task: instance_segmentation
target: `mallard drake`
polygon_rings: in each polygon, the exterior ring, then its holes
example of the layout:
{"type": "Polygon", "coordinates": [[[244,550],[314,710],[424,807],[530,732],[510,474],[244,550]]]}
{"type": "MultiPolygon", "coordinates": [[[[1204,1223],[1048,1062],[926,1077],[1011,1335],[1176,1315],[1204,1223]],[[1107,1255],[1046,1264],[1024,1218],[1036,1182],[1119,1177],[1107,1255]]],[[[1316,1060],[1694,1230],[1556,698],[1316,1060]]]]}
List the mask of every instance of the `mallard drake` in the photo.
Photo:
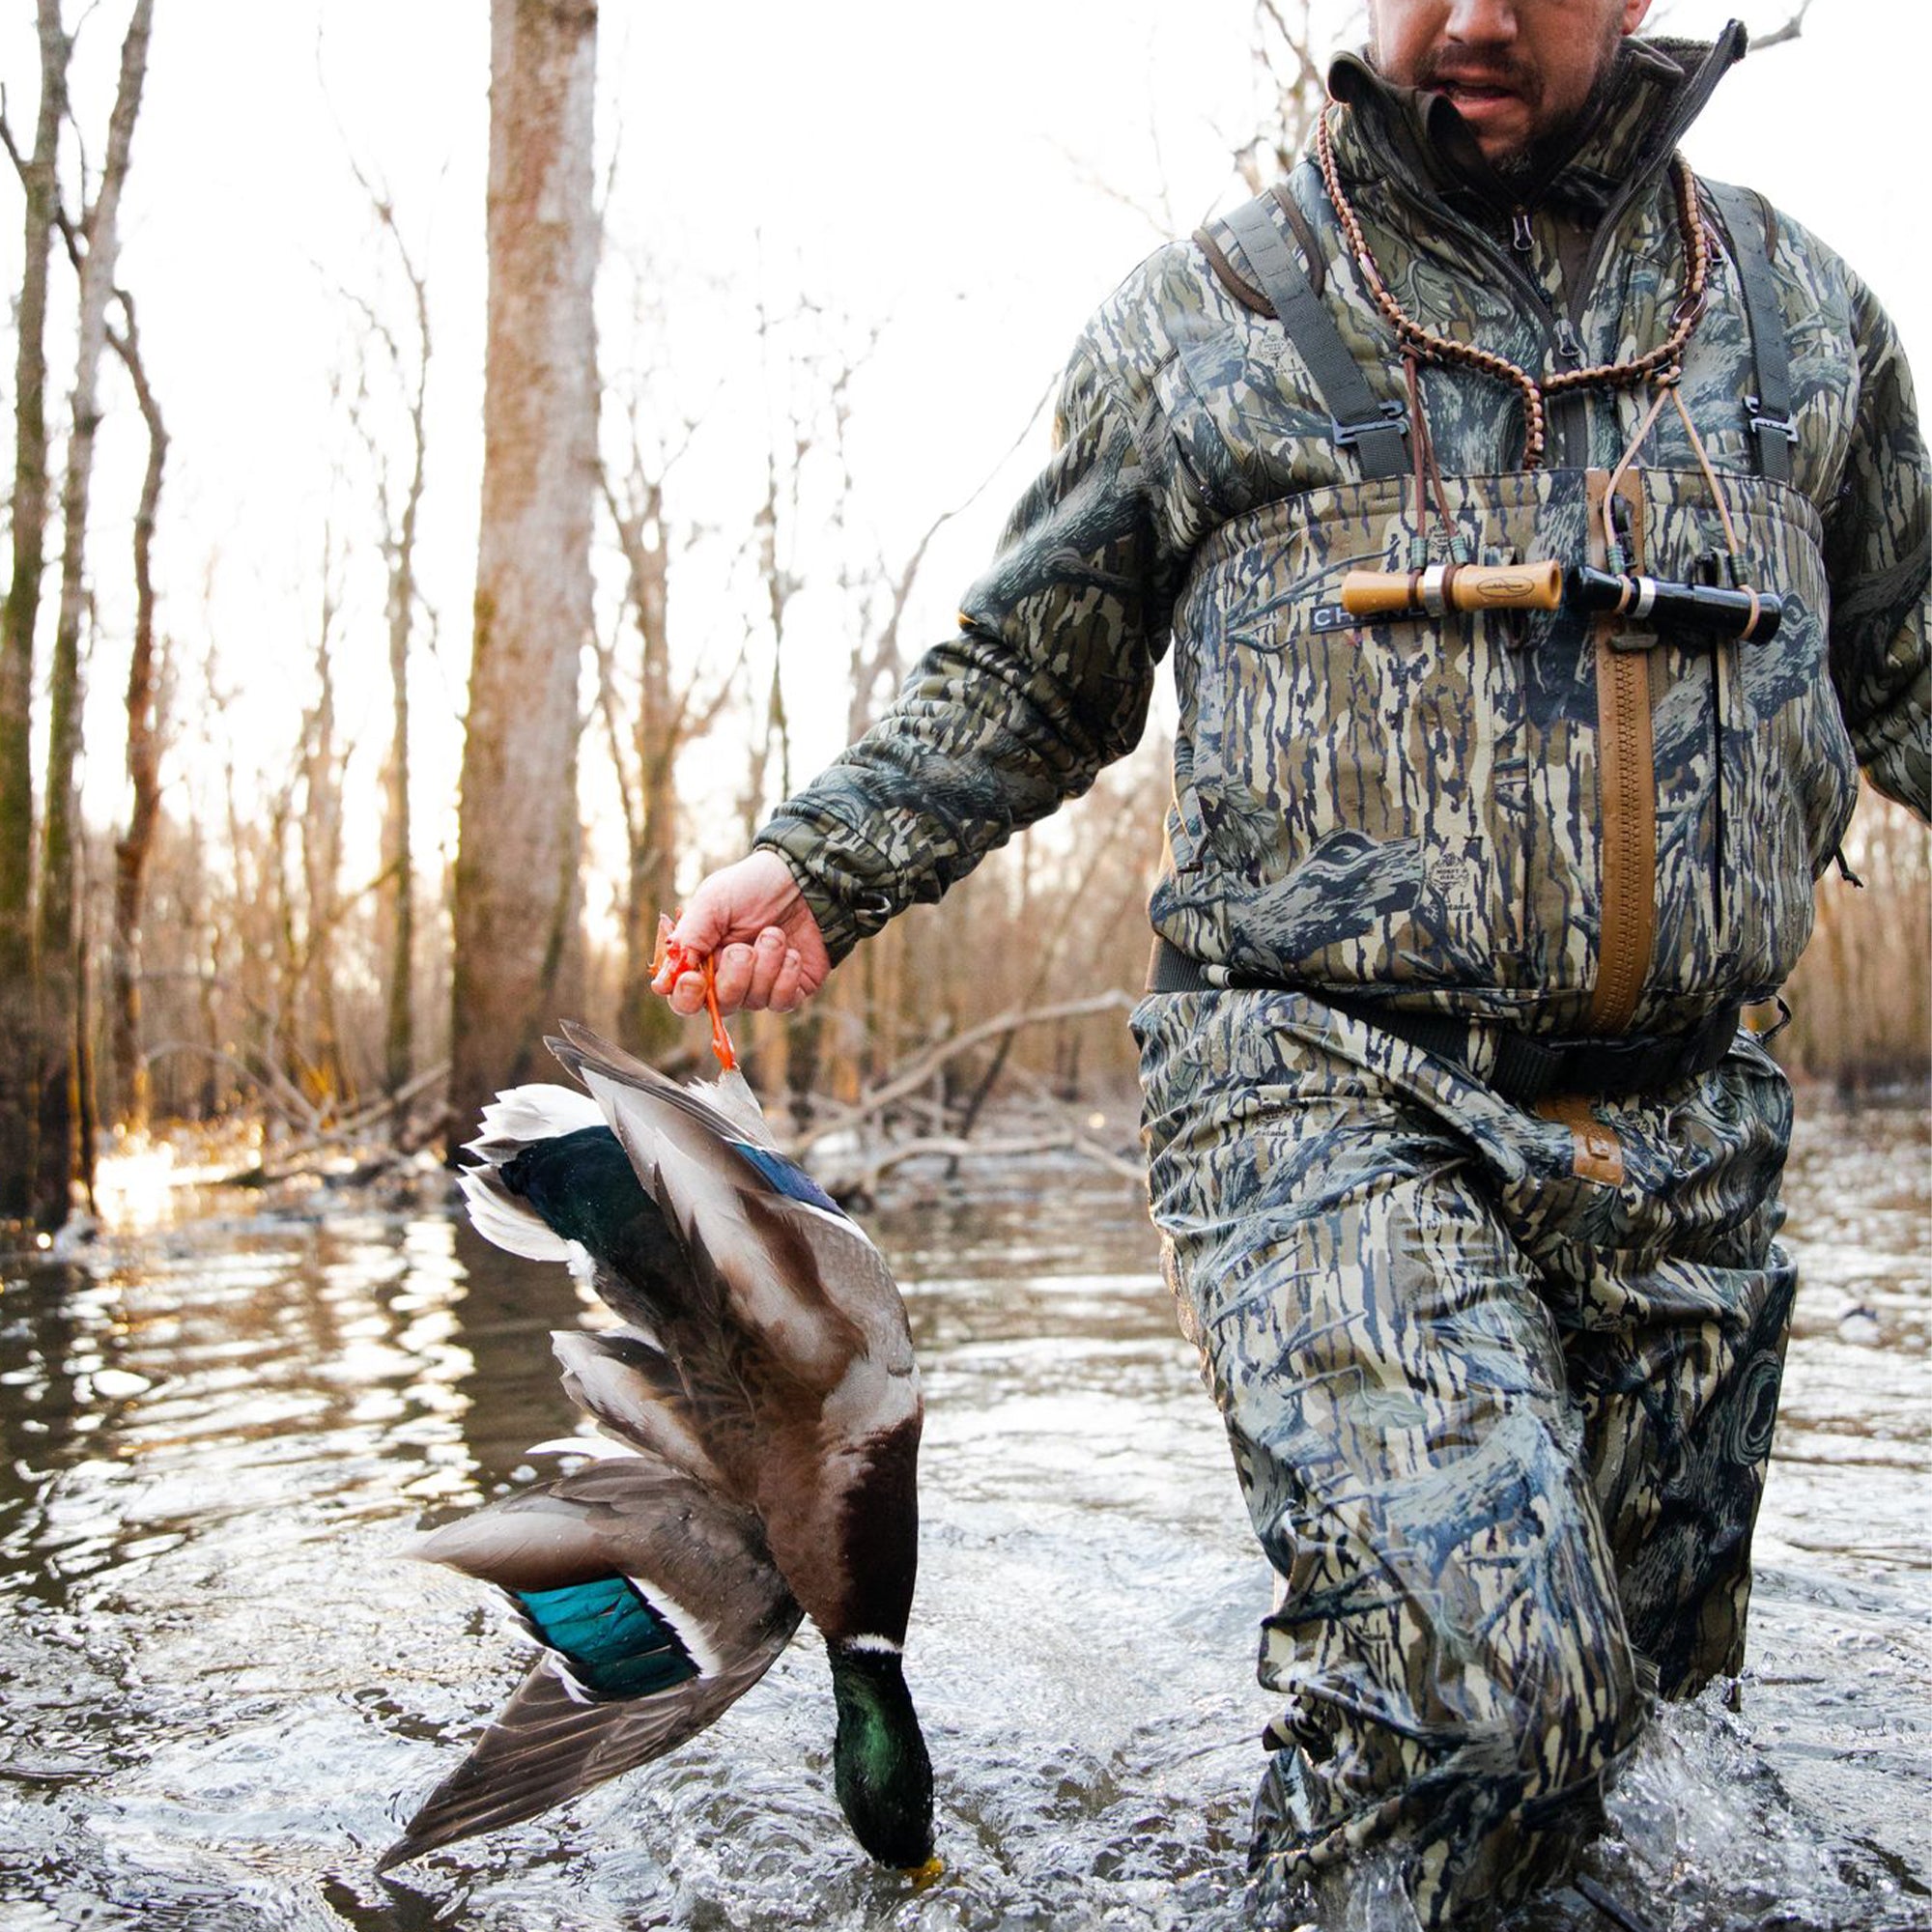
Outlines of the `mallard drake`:
{"type": "Polygon", "coordinates": [[[412,1552],[500,1586],[545,1653],[493,1726],[414,1815],[382,1869],[459,1838],[529,1817],[688,1741],[756,1682],[809,1614],[827,1641],[836,1703],[835,1791],[860,1843],[878,1861],[916,1871],[932,1867],[930,1762],[900,1666],[916,1571],[916,1459],[923,1408],[904,1308],[881,1256],[860,1228],[779,1149],[740,1073],[683,1088],[578,1026],[550,1047],[588,1092],[534,1085],[498,1095],[461,1179],[478,1232],[515,1254],[570,1262],[626,1325],[611,1333],[555,1336],[566,1390],[610,1436],[591,1463],[428,1534],[412,1552]]]}

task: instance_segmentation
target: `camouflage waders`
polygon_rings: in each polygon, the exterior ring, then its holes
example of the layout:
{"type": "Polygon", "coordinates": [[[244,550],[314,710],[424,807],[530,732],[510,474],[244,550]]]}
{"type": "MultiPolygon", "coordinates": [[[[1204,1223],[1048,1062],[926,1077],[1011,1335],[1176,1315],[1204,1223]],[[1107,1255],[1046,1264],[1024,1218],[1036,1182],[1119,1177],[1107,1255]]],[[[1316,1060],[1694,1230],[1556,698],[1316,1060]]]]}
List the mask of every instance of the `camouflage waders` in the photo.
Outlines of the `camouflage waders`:
{"type": "Polygon", "coordinates": [[[1635,1737],[1648,1690],[1682,1695],[1742,1662],[1751,1529],[1769,1455],[1794,1273],[1772,1240],[1791,1111],[1782,1074],[1747,1034],[1718,1069],[1678,1089],[1595,1110],[1619,1146],[1625,1178],[1615,1188],[1575,1175],[1570,1126],[1513,1106],[1453,1065],[1295,993],[1232,992],[1151,996],[1139,1009],[1151,1197],[1176,1302],[1223,1412],[1254,1527],[1278,1576],[1278,1608],[1264,1625],[1260,1675],[1286,1698],[1257,1815],[1257,1851],[1291,1877],[1393,1836],[1404,1843],[1410,1893],[1425,1926],[1488,1898],[1508,1903],[1574,1842],[1603,1771],[1635,1737]]]}
{"type": "Polygon", "coordinates": [[[1280,1589],[1262,1671],[1286,1698],[1256,1825],[1263,1862],[1311,1874],[1388,1841],[1432,1929],[1520,1895],[1575,1837],[1605,1768],[1636,1734],[1649,1683],[1673,1695],[1737,1664],[1792,1281],[1773,1243],[1789,1098],[1773,1064],[1731,1022],[1790,974],[1862,775],[1925,816],[1932,809],[1926,457],[1898,338],[1867,287],[1815,237],[1739,190],[1674,191],[1673,148],[1744,43],[1734,28],[1714,47],[1628,42],[1602,113],[1529,200],[1485,166],[1446,99],[1390,87],[1351,55],[1331,70],[1333,162],[1383,281],[1406,316],[1551,384],[1566,371],[1630,361],[1670,336],[1699,253],[1711,280],[1668,409],[1611,492],[1652,397],[1639,387],[1549,391],[1546,459],[1529,467],[1523,392],[1468,364],[1427,363],[1409,401],[1396,337],[1313,162],[1249,209],[1146,261],[1091,321],[1067,366],[1052,461],[1013,512],[997,557],[880,722],[758,835],[789,862],[836,960],[909,902],[931,898],[1136,743],[1169,650],[1179,702],[1154,931],[1210,985],[1154,995],[1139,1009],[1153,1208],[1280,1589]],[[1342,575],[1450,561],[1447,525],[1468,562],[1597,562],[1692,583],[1738,564],[1785,606],[1773,640],[1566,611],[1365,621],[1339,607],[1342,575]],[[1577,1037],[1701,1044],[1675,1072],[1512,1102],[1511,1057],[1577,1037]],[[1432,433],[1441,498],[1422,517],[1403,470],[1417,419],[1432,433]],[[1315,305],[1339,355],[1285,322],[1315,305]],[[1614,558],[1603,498],[1622,500],[1614,558]]]}

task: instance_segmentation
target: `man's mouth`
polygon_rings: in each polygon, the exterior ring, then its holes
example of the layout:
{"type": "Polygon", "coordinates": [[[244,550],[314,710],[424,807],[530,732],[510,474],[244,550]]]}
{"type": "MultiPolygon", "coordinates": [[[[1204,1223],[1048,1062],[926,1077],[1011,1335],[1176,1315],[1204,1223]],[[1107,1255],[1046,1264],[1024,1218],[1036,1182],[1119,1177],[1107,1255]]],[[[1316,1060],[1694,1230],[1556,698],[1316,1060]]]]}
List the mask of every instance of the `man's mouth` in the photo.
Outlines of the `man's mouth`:
{"type": "Polygon", "coordinates": [[[1435,82],[1436,89],[1460,106],[1465,101],[1476,103],[1520,99],[1519,90],[1500,78],[1445,76],[1435,82]]]}
{"type": "Polygon", "coordinates": [[[1488,150],[1491,143],[1512,142],[1521,136],[1524,125],[1533,112],[1528,93],[1507,75],[1489,73],[1436,74],[1424,84],[1445,96],[1488,150]]]}

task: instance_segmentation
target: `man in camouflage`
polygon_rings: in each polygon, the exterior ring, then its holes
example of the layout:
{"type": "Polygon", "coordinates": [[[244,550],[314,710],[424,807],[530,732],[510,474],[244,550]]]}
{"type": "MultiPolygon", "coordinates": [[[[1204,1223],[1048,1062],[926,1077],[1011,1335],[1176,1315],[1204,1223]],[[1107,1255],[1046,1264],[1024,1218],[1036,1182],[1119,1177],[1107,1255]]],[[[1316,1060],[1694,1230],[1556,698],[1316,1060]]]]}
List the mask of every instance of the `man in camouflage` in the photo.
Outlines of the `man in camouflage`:
{"type": "Polygon", "coordinates": [[[676,937],[716,966],[724,1005],[795,1007],[856,942],[1089,783],[1140,736],[1158,660],[1172,647],[1180,709],[1151,993],[1139,1009],[1152,1207],[1177,1301],[1223,1411],[1257,1533],[1280,1579],[1260,1670],[1284,1700],[1256,1815],[1257,1862],[1298,1881],[1385,1845],[1425,1926],[1475,1922],[1555,1869],[1655,1695],[1681,1696],[1741,1666],[1749,1564],[1794,1282],[1774,1237],[1790,1115],[1787,1086],[1737,1011],[1776,992],[1809,935],[1812,883],[1836,853],[1859,780],[1928,811],[1927,474],[1905,365],[1886,316],[1835,255],[1755,198],[1692,181],[1674,146],[1745,43],[1735,27],[1711,47],[1634,39],[1648,0],[1371,0],[1372,52],[1335,62],[1322,151],[1264,200],[1144,263],[1088,326],[1065,379],[1056,456],[1013,514],[999,555],[887,716],[691,899],[676,937]],[[1780,597],[1776,636],[1560,610],[1361,616],[1338,600],[1342,575],[1540,559],[1780,597]]]}

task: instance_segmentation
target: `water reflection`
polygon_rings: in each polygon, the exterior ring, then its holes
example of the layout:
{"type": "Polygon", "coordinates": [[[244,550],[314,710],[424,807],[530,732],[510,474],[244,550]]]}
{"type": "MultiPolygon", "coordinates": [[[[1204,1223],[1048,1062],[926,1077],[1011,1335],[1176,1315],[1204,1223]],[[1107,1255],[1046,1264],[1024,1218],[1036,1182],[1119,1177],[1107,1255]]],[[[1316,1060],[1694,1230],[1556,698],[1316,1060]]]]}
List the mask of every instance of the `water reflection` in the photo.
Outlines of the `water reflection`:
{"type": "MultiPolygon", "coordinates": [[[[403,1560],[407,1529],[498,1492],[536,1441],[570,1429],[547,1337],[587,1312],[565,1272],[505,1258],[436,1208],[379,1213],[330,1205],[159,1232],[8,1278],[0,1292],[0,1926],[21,1926],[728,1925],[1232,1927],[1244,1921],[1239,1858],[1264,1701],[1249,1675],[1268,1581],[1247,1533],[1219,1428],[1175,1328],[1139,1206],[1118,1181],[1036,1165],[1002,1195],[907,1192],[869,1221],[903,1281],[928,1385],[922,1597],[909,1670],[934,1747],[949,1879],[917,1900],[855,1859],[827,1788],[831,1709],[821,1656],[803,1643],[713,1736],[566,1810],[376,1886],[371,1856],[522,1671],[504,1618],[464,1581],[403,1560]]],[[[1622,1797],[1627,1828],[1601,1857],[1605,1883],[1637,1887],[1660,1926],[1757,1922],[1779,1901],[1794,1927],[1930,1924],[1920,1847],[1931,1838],[1932,1568],[1922,1525],[1932,1331],[1918,1122],[1875,1114],[1808,1127],[1793,1166],[1793,1235],[1806,1268],[1764,1524],[1746,1731],[1717,1710],[1676,1714],[1622,1797]]]]}

